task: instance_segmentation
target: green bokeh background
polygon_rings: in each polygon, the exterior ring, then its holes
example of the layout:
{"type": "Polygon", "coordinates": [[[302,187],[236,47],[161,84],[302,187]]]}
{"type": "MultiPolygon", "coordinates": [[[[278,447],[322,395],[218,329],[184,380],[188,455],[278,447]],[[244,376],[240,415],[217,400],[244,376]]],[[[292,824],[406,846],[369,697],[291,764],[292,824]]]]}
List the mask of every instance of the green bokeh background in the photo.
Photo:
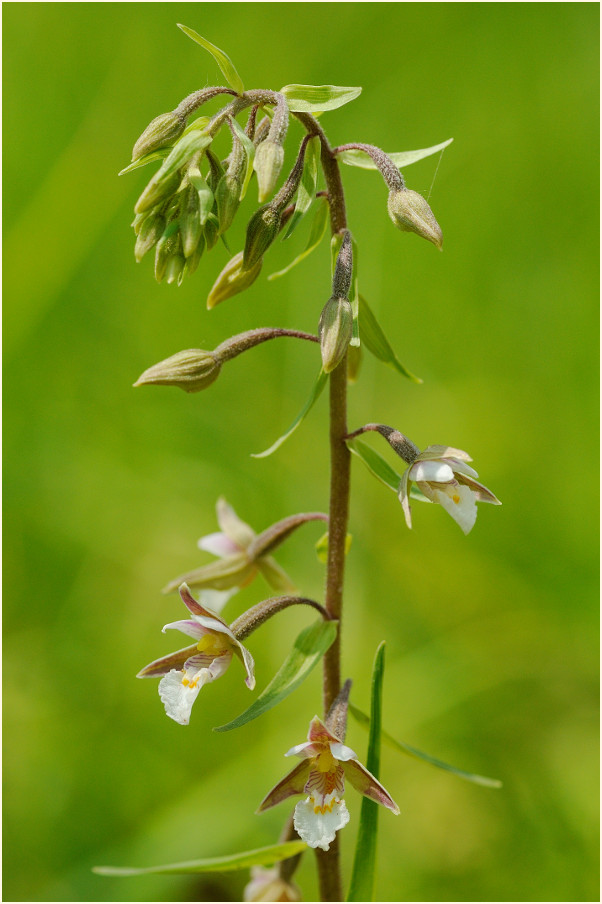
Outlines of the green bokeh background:
{"type": "MultiPolygon", "coordinates": [[[[321,119],[333,143],[367,140],[391,151],[424,147],[454,137],[437,170],[436,157],[407,168],[408,185],[428,195],[445,236],[445,253],[391,227],[379,174],[344,167],[351,228],[360,247],[360,283],[403,362],[425,380],[416,387],[368,356],[350,402],[350,426],[376,420],[399,427],[421,446],[442,441],[470,451],[485,483],[503,500],[503,508],[483,507],[468,539],[440,509],[415,504],[415,530],[407,531],[396,498],[354,463],[343,672],[353,678],[355,704],[367,708],[371,662],[378,642],[388,640],[383,720],[391,733],[460,767],[503,779],[503,791],[480,788],[384,749],[381,775],[402,813],[381,813],[377,899],[418,901],[597,900],[597,494],[600,479],[597,460],[597,3],[4,4],[5,426],[5,900],[240,900],[246,875],[109,879],[91,874],[93,864],[144,865],[221,854],[276,841],[287,807],[254,816],[257,803],[288,766],[281,754],[303,739],[320,700],[319,672],[281,706],[235,733],[215,734],[208,729],[238,714],[251,699],[235,667],[197,702],[189,729],[165,718],[154,683],[132,680],[139,667],[173,647],[159,627],[183,615],[179,599],[159,594],[167,579],[209,560],[194,544],[215,528],[213,504],[221,492],[258,530],[289,513],[327,506],[326,404],[323,398],[294,437],[267,461],[250,459],[283,431],[303,404],[317,368],[315,349],[292,341],[269,343],[229,365],[211,391],[194,397],[167,388],[131,390],[141,370],[184,347],[212,348],[232,333],[264,324],[313,330],[330,288],[327,244],[281,281],[265,280],[303,247],[308,226],[270,251],[262,276],[248,292],[207,313],[203,299],[229,254],[218,246],[181,290],[153,282],[150,260],[134,263],[130,213],[149,171],[116,178],[145,124],[191,91],[221,78],[213,59],[174,28],[182,20],[228,51],[249,88],[296,83],[363,85],[359,99],[321,119]]],[[[309,614],[287,611],[251,638],[260,689],[273,675],[309,614]]],[[[321,528],[311,524],[294,535],[277,556],[308,596],[322,594],[323,569],[312,550],[321,528]]],[[[228,604],[230,619],[269,593],[259,579],[228,604]]],[[[350,867],[360,801],[350,788],[351,823],[342,835],[345,869],[350,867]]],[[[307,901],[317,895],[311,855],[298,873],[307,901]]],[[[233,252],[241,246],[245,218],[256,204],[252,191],[232,231],[233,252]]],[[[364,757],[366,736],[352,723],[347,741],[364,757]]]]}

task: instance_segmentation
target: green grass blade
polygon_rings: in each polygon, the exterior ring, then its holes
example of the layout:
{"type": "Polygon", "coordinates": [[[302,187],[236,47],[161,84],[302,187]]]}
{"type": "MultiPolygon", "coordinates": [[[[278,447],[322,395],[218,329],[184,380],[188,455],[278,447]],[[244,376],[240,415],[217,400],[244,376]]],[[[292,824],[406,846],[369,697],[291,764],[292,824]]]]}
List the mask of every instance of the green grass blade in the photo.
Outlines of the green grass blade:
{"type": "Polygon", "coordinates": [[[195,31],[188,27],[178,23],[178,27],[190,38],[209,52],[214,58],[228,83],[238,94],[242,94],[244,90],[244,85],[230,58],[219,48],[201,36],[195,31]]]}
{"type": "Polygon", "coordinates": [[[287,431],[280,437],[265,451],[251,455],[251,457],[258,458],[263,458],[267,457],[277,450],[292,434],[302,422],[317,400],[325,387],[327,379],[327,375],[321,370],[313,387],[309,398],[301,411],[297,416],[287,431]]]}
{"type": "MultiPolygon", "coordinates": [[[[376,866],[376,850],[378,823],[378,804],[364,796],[362,801],[358,834],[350,886],[347,901],[374,901],[374,889],[376,866]]],[[[383,641],[377,649],[373,668],[371,694],[371,710],[366,767],[375,778],[379,779],[380,763],[382,684],[384,675],[385,645],[383,641]]]]}
{"type": "Polygon", "coordinates": [[[254,865],[269,866],[296,855],[306,849],[305,843],[300,841],[292,841],[225,856],[188,861],[155,867],[141,868],[99,866],[92,869],[94,873],[106,876],[137,876],[147,874],[177,874],[233,871],[243,869],[248,869],[254,865]]]}
{"type": "Polygon", "coordinates": [[[337,633],[337,622],[320,620],[302,631],[298,636],[288,657],[270,683],[249,708],[230,722],[213,730],[221,732],[237,728],[258,717],[281,702],[302,683],[334,641],[337,633]]]}
{"type": "MultiPolygon", "coordinates": [[[[485,787],[500,788],[504,785],[501,781],[465,771],[450,765],[412,746],[397,740],[383,730],[382,735],[383,740],[390,746],[405,754],[443,770],[451,773],[462,779],[485,787]]],[[[370,718],[356,707],[350,704],[349,711],[361,726],[368,729],[370,724],[370,718]]]]}

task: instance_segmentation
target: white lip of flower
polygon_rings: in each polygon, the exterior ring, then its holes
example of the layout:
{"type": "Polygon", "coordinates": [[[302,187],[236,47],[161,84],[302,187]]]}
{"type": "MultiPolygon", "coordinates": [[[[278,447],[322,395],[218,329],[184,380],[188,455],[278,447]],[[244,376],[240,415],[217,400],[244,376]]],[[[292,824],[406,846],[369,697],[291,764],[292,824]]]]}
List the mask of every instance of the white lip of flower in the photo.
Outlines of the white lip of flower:
{"type": "Polygon", "coordinates": [[[290,749],[285,755],[301,757],[302,761],[279,783],[265,797],[259,808],[259,812],[267,809],[296,794],[309,794],[306,799],[297,803],[294,813],[294,826],[300,837],[311,847],[327,851],[337,832],[349,822],[350,817],[345,802],[342,798],[346,777],[360,793],[385,806],[395,814],[399,814],[399,809],[386,790],[377,780],[358,760],[354,751],[345,745],[329,731],[321,720],[316,716],[311,721],[307,741],[290,749]]]}
{"type": "Polygon", "coordinates": [[[176,629],[194,638],[196,643],[152,662],[138,673],[138,677],[160,677],[159,694],[168,716],[181,725],[189,724],[191,709],[202,687],[222,676],[235,655],[242,661],[246,671],[245,683],[252,690],[255,685],[253,657],[218,614],[203,606],[195,600],[185,583],[179,589],[181,598],[191,613],[192,618],[171,623],[164,626],[163,630],[176,629]]]}
{"type": "Polygon", "coordinates": [[[472,460],[467,453],[455,448],[439,445],[431,445],[418,455],[402,476],[399,491],[399,497],[408,527],[412,527],[409,495],[410,483],[415,482],[420,490],[430,501],[440,504],[460,526],[464,533],[468,534],[476,522],[477,510],[476,505],[477,501],[500,505],[501,503],[490,490],[476,480],[478,474],[467,462],[472,460]]]}

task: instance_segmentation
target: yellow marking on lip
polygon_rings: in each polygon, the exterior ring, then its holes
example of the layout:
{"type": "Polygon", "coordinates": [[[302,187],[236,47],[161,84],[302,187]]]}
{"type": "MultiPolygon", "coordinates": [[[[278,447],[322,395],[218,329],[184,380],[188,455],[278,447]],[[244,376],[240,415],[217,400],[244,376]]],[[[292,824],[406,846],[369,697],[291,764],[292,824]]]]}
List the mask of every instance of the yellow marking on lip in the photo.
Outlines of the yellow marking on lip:
{"type": "Polygon", "coordinates": [[[454,503],[458,504],[460,501],[460,497],[458,494],[454,494],[452,498],[454,502],[454,503]]]}

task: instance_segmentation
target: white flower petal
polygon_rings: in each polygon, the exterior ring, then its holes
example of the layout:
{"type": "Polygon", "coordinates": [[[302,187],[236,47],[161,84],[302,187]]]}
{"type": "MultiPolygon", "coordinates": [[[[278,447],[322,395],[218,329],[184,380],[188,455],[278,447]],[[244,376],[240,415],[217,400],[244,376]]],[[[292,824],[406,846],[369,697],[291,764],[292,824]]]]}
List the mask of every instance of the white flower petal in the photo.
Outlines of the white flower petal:
{"type": "Polygon", "coordinates": [[[436,501],[450,514],[459,525],[465,534],[469,533],[475,523],[477,515],[476,496],[467,486],[457,485],[449,488],[447,491],[437,488],[433,488],[436,497],[436,501]]]}
{"type": "Polygon", "coordinates": [[[202,675],[194,686],[183,684],[184,672],[175,670],[171,670],[168,674],[163,677],[159,683],[159,695],[165,707],[166,714],[175,721],[183,725],[189,724],[191,709],[204,682],[202,675]]]}
{"type": "Polygon", "coordinates": [[[216,556],[223,557],[237,553],[241,551],[239,546],[223,532],[217,532],[202,537],[198,540],[197,545],[199,549],[206,551],[216,556]]]}
{"type": "Polygon", "coordinates": [[[334,758],[344,762],[353,759],[357,759],[357,754],[349,747],[340,742],[335,743],[331,742],[329,747],[334,758]]]}
{"type": "Polygon", "coordinates": [[[413,464],[409,472],[409,480],[416,481],[446,483],[454,479],[453,471],[449,464],[442,461],[433,460],[431,461],[418,461],[413,464]]]}
{"type": "Polygon", "coordinates": [[[298,834],[309,847],[320,848],[325,851],[329,850],[330,843],[334,840],[337,831],[342,828],[349,822],[350,816],[344,800],[333,799],[331,809],[327,807],[323,813],[321,808],[315,807],[313,798],[309,797],[305,800],[297,803],[294,813],[294,826],[298,834]]]}

